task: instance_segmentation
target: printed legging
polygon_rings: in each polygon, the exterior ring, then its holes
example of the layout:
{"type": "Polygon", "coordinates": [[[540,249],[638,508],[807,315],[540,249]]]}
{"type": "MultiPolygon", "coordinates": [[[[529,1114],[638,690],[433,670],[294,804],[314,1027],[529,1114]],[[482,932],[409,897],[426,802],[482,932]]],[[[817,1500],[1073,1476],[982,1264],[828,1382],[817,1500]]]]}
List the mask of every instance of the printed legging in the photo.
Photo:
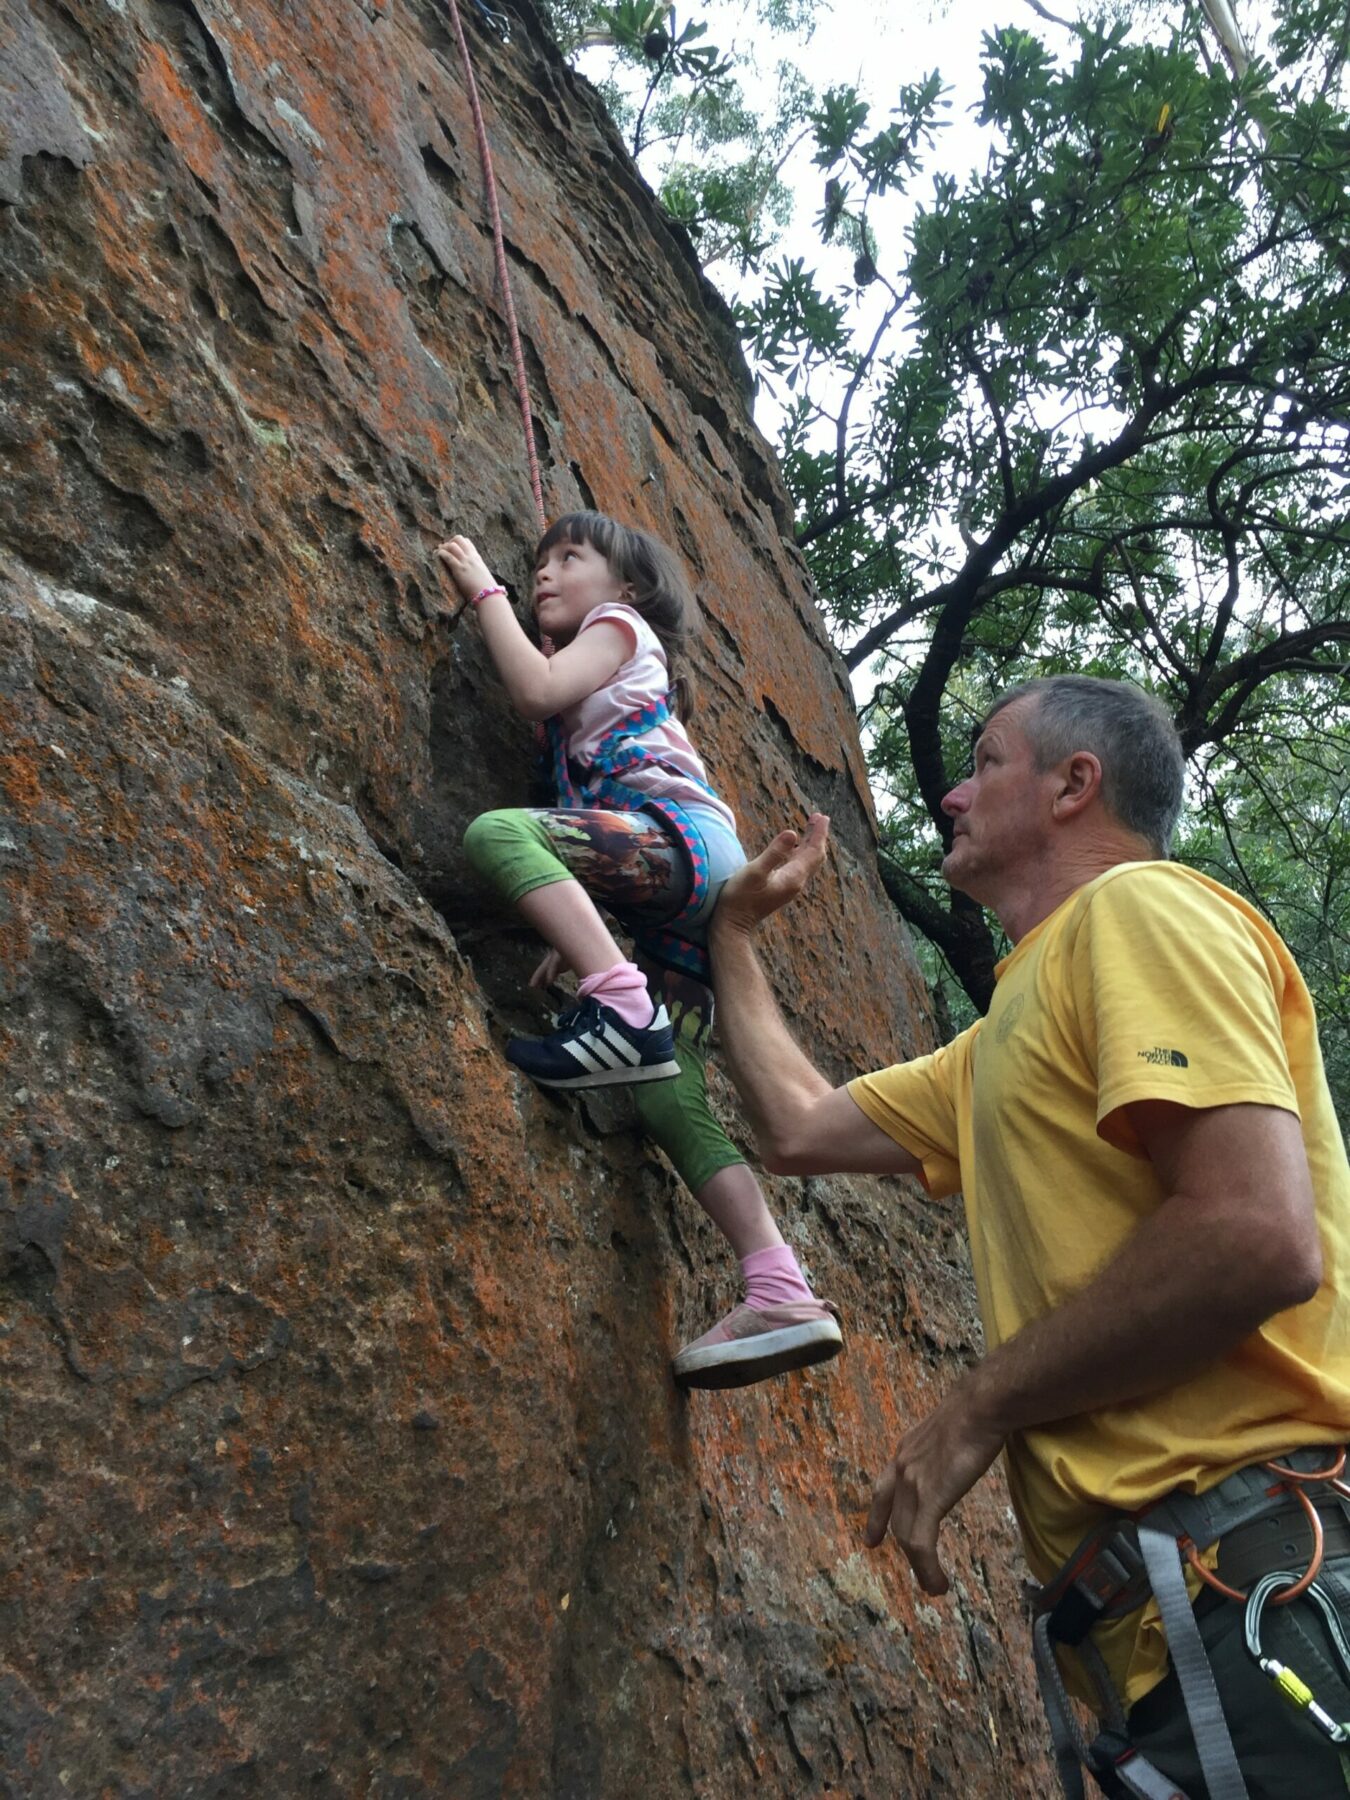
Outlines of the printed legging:
{"type": "MultiPolygon", "coordinates": [[[[485,813],[470,823],[463,843],[472,866],[506,902],[514,904],[527,892],[571,877],[580,882],[594,902],[624,926],[665,923],[683,908],[690,890],[690,877],[683,851],[655,817],[639,811],[509,809],[485,813]]],[[[745,1161],[712,1115],[707,1098],[705,1062],[713,1023],[713,996],[708,986],[690,975],[661,966],[639,952],[634,955],[646,978],[655,1003],[664,1002],[674,1027],[679,1077],[635,1085],[632,1090],[640,1121],[695,1194],[721,1169],[745,1161]]],[[[697,923],[686,932],[694,941],[702,941],[697,923]]]]}

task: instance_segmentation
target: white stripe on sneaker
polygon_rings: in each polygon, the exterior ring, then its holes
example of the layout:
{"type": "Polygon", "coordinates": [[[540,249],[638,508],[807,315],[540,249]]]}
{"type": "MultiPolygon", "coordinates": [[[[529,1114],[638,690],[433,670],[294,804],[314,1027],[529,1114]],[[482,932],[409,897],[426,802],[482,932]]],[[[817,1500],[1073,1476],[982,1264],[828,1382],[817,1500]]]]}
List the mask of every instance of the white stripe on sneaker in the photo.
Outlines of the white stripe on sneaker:
{"type": "Polygon", "coordinates": [[[616,1065],[612,1056],[603,1058],[581,1038],[576,1038],[562,1047],[566,1054],[570,1056],[588,1073],[612,1070],[616,1065]]]}
{"type": "Polygon", "coordinates": [[[601,1066],[612,1069],[621,1066],[623,1059],[599,1031],[591,1030],[576,1042],[583,1043],[591,1055],[599,1059],[601,1066]]]}
{"type": "Polygon", "coordinates": [[[615,1030],[606,1020],[602,1023],[603,1039],[594,1036],[591,1042],[601,1041],[618,1053],[622,1060],[630,1064],[637,1064],[641,1059],[641,1050],[615,1030]]]}

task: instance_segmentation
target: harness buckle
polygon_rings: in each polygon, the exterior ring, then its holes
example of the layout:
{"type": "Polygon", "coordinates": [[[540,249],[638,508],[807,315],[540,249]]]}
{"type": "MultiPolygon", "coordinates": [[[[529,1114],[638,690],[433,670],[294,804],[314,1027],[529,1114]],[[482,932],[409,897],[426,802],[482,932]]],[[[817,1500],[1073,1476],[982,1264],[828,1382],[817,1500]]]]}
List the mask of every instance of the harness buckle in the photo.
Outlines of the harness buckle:
{"type": "Polygon", "coordinates": [[[1052,1639],[1070,1646],[1080,1645],[1095,1625],[1106,1619],[1123,1615],[1141,1604],[1147,1592],[1147,1576],[1132,1522],[1122,1518],[1109,1521],[1087,1537],[1053,1581],[1040,1590],[1035,1610],[1049,1613],[1049,1629],[1052,1639]]]}
{"type": "Polygon", "coordinates": [[[1187,1795],[1134,1747],[1121,1731],[1103,1730],[1091,1744],[1089,1767],[1101,1788],[1108,1794],[1130,1800],[1187,1800],[1187,1795]]]}

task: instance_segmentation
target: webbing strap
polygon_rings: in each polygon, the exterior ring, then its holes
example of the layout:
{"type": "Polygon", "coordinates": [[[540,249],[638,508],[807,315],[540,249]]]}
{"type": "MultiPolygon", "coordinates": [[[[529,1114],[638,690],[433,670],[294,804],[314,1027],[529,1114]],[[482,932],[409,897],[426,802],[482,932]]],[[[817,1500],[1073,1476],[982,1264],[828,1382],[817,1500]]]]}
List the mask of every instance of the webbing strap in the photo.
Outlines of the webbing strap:
{"type": "Polygon", "coordinates": [[[1175,1538],[1164,1529],[1142,1522],[1138,1530],[1140,1548],[1160,1611],[1173,1665],[1176,1669],[1199,1760],[1211,1800],[1250,1800],[1224,1715],[1208,1657],[1199,1632],[1186,1583],[1183,1563],[1175,1538]]]}
{"type": "Polygon", "coordinates": [[[1278,1481],[1263,1463],[1240,1469],[1200,1495],[1176,1491],[1158,1502],[1142,1516],[1151,1524],[1167,1527],[1174,1540],[1185,1535],[1201,1550],[1236,1529],[1271,1512],[1288,1498],[1279,1488],[1278,1481]]]}
{"type": "Polygon", "coordinates": [[[1086,1800],[1081,1770],[1089,1764],[1089,1749],[1076,1720],[1056,1662],[1049,1631],[1049,1614],[1044,1612],[1034,1617],[1032,1630],[1034,1659],[1040,1692],[1050,1729],[1057,1770],[1066,1800],[1086,1800]]]}
{"type": "Polygon", "coordinates": [[[1108,1729],[1123,1734],[1127,1734],[1127,1719],[1123,1705],[1103,1656],[1091,1640],[1086,1640],[1073,1650],[1081,1666],[1094,1683],[1098,1696],[1099,1717],[1108,1729]]]}
{"type": "Polygon", "coordinates": [[[1113,1774],[1123,1789],[1138,1800],[1187,1800],[1187,1796],[1175,1783],[1139,1752],[1134,1752],[1113,1765],[1113,1774]]]}
{"type": "MultiPolygon", "coordinates": [[[[1149,1524],[1164,1524],[1175,1538],[1187,1537],[1202,1550],[1241,1526],[1268,1515],[1288,1501],[1287,1486],[1266,1462],[1243,1467],[1199,1495],[1176,1490],[1148,1509],[1142,1516],[1149,1524]]],[[[1332,1447],[1317,1445],[1291,1450],[1278,1459],[1294,1470],[1310,1471],[1324,1466],[1332,1447]]]]}
{"type": "Polygon", "coordinates": [[[1050,1726],[1058,1775],[1066,1800],[1086,1800],[1082,1769],[1092,1770],[1107,1794],[1124,1793],[1138,1800],[1187,1800],[1187,1795],[1129,1743],[1125,1717],[1104,1662],[1092,1644],[1079,1645],[1075,1651],[1091,1673],[1108,1719],[1108,1728],[1090,1746],[1081,1732],[1055,1659],[1048,1614],[1042,1613],[1033,1620],[1034,1660],[1043,1703],[1050,1726]]]}

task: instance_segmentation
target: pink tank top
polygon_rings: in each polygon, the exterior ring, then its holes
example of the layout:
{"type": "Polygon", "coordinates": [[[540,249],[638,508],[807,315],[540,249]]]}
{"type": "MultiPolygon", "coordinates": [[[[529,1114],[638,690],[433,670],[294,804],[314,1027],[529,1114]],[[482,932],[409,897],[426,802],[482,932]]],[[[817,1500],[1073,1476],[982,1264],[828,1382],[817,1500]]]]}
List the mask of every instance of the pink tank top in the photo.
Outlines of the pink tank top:
{"type": "MultiPolygon", "coordinates": [[[[669,675],[665,653],[654,631],[635,610],[618,602],[597,607],[582,623],[581,632],[606,619],[625,625],[635,638],[635,651],[608,682],[560,714],[569,759],[587,770],[600,743],[621,721],[635,711],[667,698],[669,675]]],[[[642,746],[660,760],[662,767],[637,769],[623,775],[625,785],[658,798],[669,798],[682,805],[705,808],[717,815],[734,834],[735,817],[722,800],[706,791],[707,772],[681,723],[673,717],[642,735],[642,746]]]]}

